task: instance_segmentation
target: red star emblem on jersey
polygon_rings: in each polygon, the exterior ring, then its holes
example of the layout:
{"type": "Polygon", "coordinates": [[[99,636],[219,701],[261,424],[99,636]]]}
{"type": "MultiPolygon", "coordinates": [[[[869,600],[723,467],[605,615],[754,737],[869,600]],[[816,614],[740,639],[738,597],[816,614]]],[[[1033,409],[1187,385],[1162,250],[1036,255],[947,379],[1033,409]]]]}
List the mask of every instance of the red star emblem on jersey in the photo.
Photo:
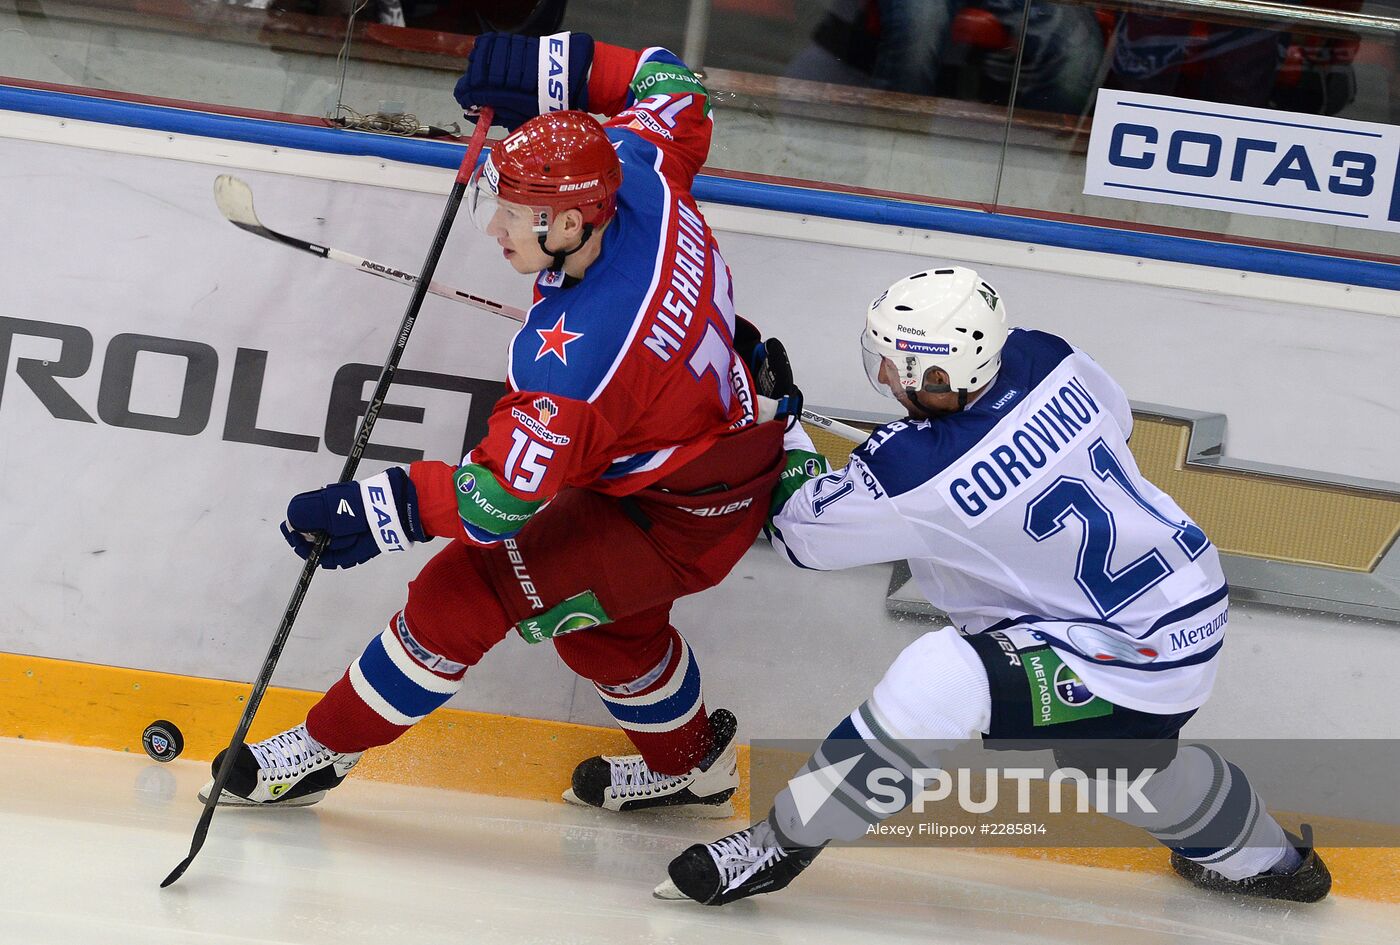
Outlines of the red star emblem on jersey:
{"type": "Polygon", "coordinates": [[[557,356],[562,363],[567,365],[566,345],[583,336],[583,333],[570,332],[565,327],[565,313],[561,314],[552,328],[535,331],[543,341],[535,359],[537,361],[549,354],[557,356]]]}

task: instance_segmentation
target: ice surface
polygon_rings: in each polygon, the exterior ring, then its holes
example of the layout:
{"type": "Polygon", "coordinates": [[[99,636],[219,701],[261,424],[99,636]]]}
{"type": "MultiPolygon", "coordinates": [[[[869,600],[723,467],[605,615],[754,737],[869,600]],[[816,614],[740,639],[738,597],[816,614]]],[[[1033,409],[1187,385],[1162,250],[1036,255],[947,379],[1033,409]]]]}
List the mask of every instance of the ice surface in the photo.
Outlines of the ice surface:
{"type": "Polygon", "coordinates": [[[203,763],[182,760],[161,766],[140,755],[0,739],[0,945],[251,945],[258,942],[333,945],[511,945],[800,943],[1108,945],[1294,945],[1400,943],[1400,907],[1339,899],[1310,907],[1235,901],[1202,894],[1169,875],[1128,873],[951,850],[830,850],[786,892],[719,909],[656,901],[649,895],[670,857],[694,840],[709,839],[738,824],[655,815],[619,816],[565,806],[350,780],[317,807],[290,811],[220,810],[207,844],[183,879],[164,891],[157,884],[184,856],[200,809],[194,797],[208,770],[203,763]]]}

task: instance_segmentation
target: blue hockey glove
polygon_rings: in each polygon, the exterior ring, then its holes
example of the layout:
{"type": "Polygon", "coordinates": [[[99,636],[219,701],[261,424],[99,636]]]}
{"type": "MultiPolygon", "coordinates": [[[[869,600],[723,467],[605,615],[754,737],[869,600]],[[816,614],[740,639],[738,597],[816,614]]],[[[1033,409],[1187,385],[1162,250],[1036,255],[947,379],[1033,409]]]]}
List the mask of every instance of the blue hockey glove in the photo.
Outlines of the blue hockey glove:
{"type": "Polygon", "coordinates": [[[594,40],[586,33],[564,32],[548,36],[536,37],[499,33],[486,33],[477,37],[464,74],[455,85],[454,96],[465,110],[488,106],[495,110],[495,123],[513,130],[535,115],[569,109],[588,109],[587,77],[593,60],[594,40]]]}
{"type": "Polygon", "coordinates": [[[302,559],[307,559],[321,534],[329,535],[330,540],[319,561],[320,567],[327,569],[354,567],[384,552],[404,551],[410,543],[428,540],[419,516],[416,490],[407,472],[398,466],[363,481],[329,485],[322,489],[296,495],[291,501],[281,531],[288,543],[302,559]]]}

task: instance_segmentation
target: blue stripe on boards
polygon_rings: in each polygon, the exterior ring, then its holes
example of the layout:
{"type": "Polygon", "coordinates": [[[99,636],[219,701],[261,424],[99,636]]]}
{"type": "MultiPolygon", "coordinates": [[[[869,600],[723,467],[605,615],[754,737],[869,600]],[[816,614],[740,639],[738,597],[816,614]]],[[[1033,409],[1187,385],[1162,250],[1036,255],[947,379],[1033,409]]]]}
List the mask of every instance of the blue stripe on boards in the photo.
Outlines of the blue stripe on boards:
{"type": "Polygon", "coordinates": [[[740,206],[942,232],[1245,271],[1387,289],[1400,289],[1400,265],[1153,233],[1145,233],[1083,223],[1071,223],[819,190],[793,186],[701,177],[692,190],[697,199],[740,206]]]}
{"type": "MultiPolygon", "coordinates": [[[[1118,229],[1112,227],[1054,221],[804,187],[701,176],[692,189],[695,199],[732,205],[1060,247],[1396,290],[1400,288],[1400,265],[1118,229]]],[[[220,115],[170,107],[123,102],[73,94],[0,86],[0,109],[330,153],[373,156],[423,165],[456,169],[466,151],[463,145],[220,115]]]]}

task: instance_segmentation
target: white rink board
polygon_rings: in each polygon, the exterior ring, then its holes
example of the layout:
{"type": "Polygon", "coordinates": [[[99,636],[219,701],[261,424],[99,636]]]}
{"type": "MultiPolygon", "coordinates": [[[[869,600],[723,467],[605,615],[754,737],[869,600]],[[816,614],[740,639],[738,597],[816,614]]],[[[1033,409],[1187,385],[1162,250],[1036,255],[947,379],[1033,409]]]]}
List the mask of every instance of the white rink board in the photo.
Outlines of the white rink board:
{"type": "MultiPolygon", "coordinates": [[[[8,537],[0,570],[0,650],[221,678],[252,679],[300,568],[275,529],[290,494],[337,479],[343,460],[324,446],[334,376],[344,364],[381,364],[409,294],[406,289],[250,236],[227,224],[213,204],[212,183],[222,166],[0,139],[0,318],[47,323],[69,339],[0,335],[0,521],[8,537]],[[186,434],[132,428],[119,410],[170,417],[180,414],[187,359],[145,351],[124,372],[118,355],[128,334],[178,340],[180,350],[218,358],[206,426],[186,434]],[[240,350],[267,353],[262,385],[243,384],[232,401],[246,413],[249,391],[260,389],[259,428],[318,441],[315,453],[228,439],[233,374],[240,350]],[[17,372],[17,361],[70,359],[43,401],[17,372]],[[82,369],[84,338],[91,339],[90,363],[82,369]]],[[[1390,378],[1400,319],[1064,275],[1005,265],[979,265],[1010,303],[1014,321],[1064,334],[1104,362],[1137,400],[1228,414],[1232,458],[1400,481],[1400,418],[1390,378]]],[[[760,544],[722,587],[677,605],[676,622],[692,641],[710,680],[710,704],[734,706],[751,735],[820,735],[864,697],[892,657],[925,626],[897,623],[885,614],[886,566],[821,576],[790,571],[760,544]]],[[[1217,695],[1192,731],[1198,735],[1394,735],[1396,720],[1374,715],[1389,690],[1381,668],[1400,653],[1400,635],[1391,627],[1238,608],[1217,695]],[[1338,701],[1272,700],[1257,680],[1294,679],[1306,664],[1310,689],[1338,701]]],[[[865,303],[889,281],[935,263],[928,257],[721,231],[741,310],[788,343],[810,403],[888,410],[865,384],[854,342],[865,303]]],[[[253,186],[264,221],[275,228],[410,270],[420,263],[442,208],[435,194],[234,169],[253,186]]],[[[431,552],[430,548],[316,578],[273,682],[323,690],[402,602],[404,585],[431,552]]],[[[605,712],[547,647],[529,648],[513,637],[487,656],[452,706],[606,725],[605,712]]],[[[429,296],[403,362],[404,370],[499,381],[512,323],[429,296]]],[[[382,417],[374,441],[456,461],[473,399],[465,393],[398,386],[389,402],[422,410],[421,422],[382,417]]],[[[462,217],[437,278],[520,306],[528,303],[528,285],[462,217]]],[[[366,461],[361,476],[385,465],[366,461]]]]}

